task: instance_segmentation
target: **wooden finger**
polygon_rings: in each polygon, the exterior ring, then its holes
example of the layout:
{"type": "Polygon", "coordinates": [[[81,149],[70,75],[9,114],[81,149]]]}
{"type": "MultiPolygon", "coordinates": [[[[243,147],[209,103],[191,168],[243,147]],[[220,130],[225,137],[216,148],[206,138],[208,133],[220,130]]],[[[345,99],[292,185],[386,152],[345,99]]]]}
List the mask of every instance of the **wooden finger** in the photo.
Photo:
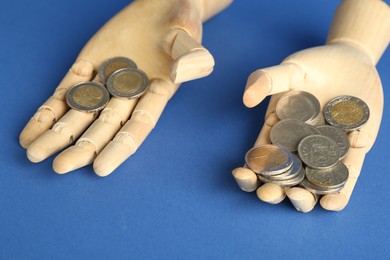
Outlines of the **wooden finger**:
{"type": "Polygon", "coordinates": [[[210,52],[205,48],[186,31],[182,29],[173,29],[167,36],[163,43],[163,47],[165,51],[173,60],[170,72],[170,77],[173,83],[177,84],[188,81],[208,76],[213,70],[215,63],[214,59],[210,52]]]}
{"type": "Polygon", "coordinates": [[[53,163],[53,168],[55,172],[62,174],[82,167],[92,163],[96,157],[107,144],[113,138],[120,128],[128,119],[138,100],[136,99],[126,100],[113,97],[101,113],[98,119],[94,121],[92,125],[87,130],[78,140],[74,146],[72,146],[65,150],[56,157],[53,163]]]}
{"type": "Polygon", "coordinates": [[[252,73],[248,78],[245,91],[244,90],[243,100],[244,104],[248,107],[253,107],[257,105],[262,101],[269,95],[271,95],[287,91],[291,88],[291,83],[297,81],[304,80],[304,74],[298,66],[292,63],[283,63],[280,65],[258,70],[252,73]]]}
{"type": "Polygon", "coordinates": [[[140,100],[130,118],[125,125],[121,128],[112,141],[108,143],[108,144],[97,157],[93,164],[96,174],[100,176],[107,176],[136,151],[155,126],[159,118],[167,103],[177,88],[177,86],[167,81],[159,79],[152,80],[148,91],[140,100]]]}
{"type": "Polygon", "coordinates": [[[83,131],[89,126],[96,117],[96,114],[92,113],[79,112],[71,108],[51,129],[46,131],[41,135],[34,141],[30,145],[27,150],[27,155],[30,161],[35,162],[40,162],[69,145],[80,136],[83,131]]]}
{"type": "Polygon", "coordinates": [[[22,131],[19,137],[19,141],[22,147],[28,148],[33,141],[47,130],[51,128],[69,109],[65,100],[66,93],[69,88],[79,82],[88,81],[93,77],[94,71],[93,65],[89,61],[83,60],[78,60],[72,67],[56,89],[53,95],[41,106],[30,120],[22,131]]]}
{"type": "Polygon", "coordinates": [[[278,204],[284,200],[286,196],[285,189],[278,185],[273,183],[265,183],[265,184],[259,187],[256,192],[258,198],[264,202],[271,204],[278,204]]]}
{"type": "Polygon", "coordinates": [[[299,211],[305,213],[310,212],[315,206],[318,200],[318,195],[314,194],[303,188],[297,187],[294,187],[286,189],[286,194],[289,199],[297,211],[299,211]]]}
{"type": "Polygon", "coordinates": [[[340,211],[344,209],[347,205],[349,201],[356,183],[360,174],[362,168],[366,153],[366,148],[350,148],[350,149],[346,157],[343,161],[347,167],[349,171],[349,175],[348,180],[343,188],[340,192],[335,194],[325,195],[321,198],[320,203],[323,208],[327,210],[334,211],[340,211]]]}

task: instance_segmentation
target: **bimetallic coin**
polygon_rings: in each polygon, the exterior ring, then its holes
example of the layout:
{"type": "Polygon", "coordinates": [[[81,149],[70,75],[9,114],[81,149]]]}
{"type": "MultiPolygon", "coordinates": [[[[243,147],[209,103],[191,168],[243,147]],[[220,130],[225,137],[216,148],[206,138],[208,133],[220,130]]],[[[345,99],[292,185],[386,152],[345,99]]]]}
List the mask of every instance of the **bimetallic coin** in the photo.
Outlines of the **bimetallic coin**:
{"type": "Polygon", "coordinates": [[[309,167],[306,167],[306,177],[309,182],[318,187],[325,189],[329,189],[338,188],[345,185],[346,181],[348,180],[349,172],[347,167],[343,163],[339,162],[336,165],[330,168],[321,170],[317,169],[313,169],[309,167]]]}
{"type": "Polygon", "coordinates": [[[137,68],[137,66],[135,62],[125,57],[115,57],[105,61],[99,66],[98,73],[100,80],[104,83],[106,83],[109,77],[116,71],[123,68],[137,68]]]}
{"type": "Polygon", "coordinates": [[[318,126],[317,128],[321,133],[321,134],[330,138],[334,141],[335,141],[338,147],[339,151],[340,160],[342,160],[346,155],[350,147],[350,144],[349,139],[347,135],[344,131],[339,128],[332,126],[326,125],[322,125],[324,126],[318,126]]]}
{"type": "Polygon", "coordinates": [[[305,177],[305,172],[303,168],[301,168],[299,172],[295,177],[285,180],[272,180],[262,175],[258,175],[259,180],[265,183],[274,183],[282,187],[290,187],[295,186],[301,183],[305,177]]]}
{"type": "Polygon", "coordinates": [[[342,190],[343,186],[337,188],[329,189],[324,189],[320,187],[318,187],[309,182],[306,178],[304,178],[300,185],[309,191],[315,194],[319,195],[323,195],[336,193],[342,190]]]}
{"type": "Polygon", "coordinates": [[[73,86],[73,87],[69,89],[66,96],[66,100],[69,106],[74,109],[79,111],[86,112],[95,112],[103,109],[107,104],[110,98],[110,96],[107,90],[104,85],[96,82],[83,82],[73,86]]]}
{"type": "Polygon", "coordinates": [[[297,151],[300,141],[304,138],[311,135],[316,134],[321,134],[315,127],[310,126],[299,120],[293,119],[286,119],[280,121],[274,125],[271,129],[270,134],[270,139],[273,144],[279,145],[285,148],[291,152],[297,151]]]}
{"type": "Polygon", "coordinates": [[[293,162],[292,159],[291,153],[280,147],[275,145],[260,145],[262,146],[255,147],[249,150],[245,156],[246,165],[254,172],[260,174],[269,175],[273,175],[281,173],[291,168],[293,162]]]}
{"type": "Polygon", "coordinates": [[[300,143],[298,147],[298,153],[302,161],[309,167],[316,169],[324,169],[329,168],[335,165],[339,160],[339,154],[337,144],[331,139],[325,136],[321,135],[310,135],[312,136],[305,137],[300,143]]]}
{"type": "Polygon", "coordinates": [[[314,120],[320,113],[321,107],[319,102],[317,98],[311,94],[307,92],[301,91],[290,91],[282,96],[278,102],[276,108],[276,113],[280,119],[296,119],[308,123],[314,120]]]}
{"type": "Polygon", "coordinates": [[[300,159],[294,154],[292,154],[293,163],[291,168],[285,172],[281,173],[282,174],[266,176],[269,180],[280,181],[291,179],[296,177],[300,172],[302,168],[302,164],[300,159]]]}
{"type": "Polygon", "coordinates": [[[352,131],[360,128],[367,123],[370,115],[369,108],[365,102],[358,98],[351,96],[340,96],[331,100],[326,106],[324,111],[324,115],[326,120],[329,124],[343,129],[347,131],[352,131]]]}
{"type": "Polygon", "coordinates": [[[124,68],[114,72],[109,78],[107,82],[107,88],[110,93],[114,96],[120,98],[126,99],[130,99],[137,98],[143,95],[146,91],[149,85],[149,81],[147,75],[142,71],[136,68],[124,68]]]}

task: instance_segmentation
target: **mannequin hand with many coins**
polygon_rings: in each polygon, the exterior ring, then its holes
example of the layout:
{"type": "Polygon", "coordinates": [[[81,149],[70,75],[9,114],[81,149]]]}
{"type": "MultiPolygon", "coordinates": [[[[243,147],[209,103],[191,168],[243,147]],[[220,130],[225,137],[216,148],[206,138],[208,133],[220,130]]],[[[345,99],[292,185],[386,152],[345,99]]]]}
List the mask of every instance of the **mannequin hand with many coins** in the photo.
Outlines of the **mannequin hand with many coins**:
{"type": "Polygon", "coordinates": [[[244,104],[248,107],[253,107],[260,103],[266,96],[272,95],[265,117],[265,123],[253,148],[246,154],[246,166],[233,169],[233,176],[242,190],[249,192],[256,191],[258,197],[265,202],[276,204],[280,202],[287,196],[298,211],[307,212],[312,211],[321,194],[320,204],[325,210],[340,211],[346,207],[359,175],[366,155],[374,143],[380,126],[383,106],[383,95],[381,82],[375,66],[388,45],[390,38],[390,8],[385,2],[378,0],[344,0],[337,9],[325,46],[307,49],[290,55],[280,65],[258,70],[249,76],[243,98],[244,104]],[[324,119],[332,126],[317,126],[325,124],[324,119]]]}
{"type": "Polygon", "coordinates": [[[116,169],[119,165],[135,152],[155,126],[166,104],[176,91],[180,83],[206,76],[213,71],[214,60],[210,53],[200,44],[202,33],[202,23],[228,6],[232,0],[218,0],[214,1],[200,0],[135,0],[109,21],[91,39],[82,50],[74,64],[52,95],[38,110],[25,127],[20,136],[20,144],[27,149],[27,156],[33,162],[39,162],[78,140],[75,144],[58,155],[53,162],[53,168],[58,173],[66,173],[94,162],[93,166],[97,175],[106,176],[116,169]]]}

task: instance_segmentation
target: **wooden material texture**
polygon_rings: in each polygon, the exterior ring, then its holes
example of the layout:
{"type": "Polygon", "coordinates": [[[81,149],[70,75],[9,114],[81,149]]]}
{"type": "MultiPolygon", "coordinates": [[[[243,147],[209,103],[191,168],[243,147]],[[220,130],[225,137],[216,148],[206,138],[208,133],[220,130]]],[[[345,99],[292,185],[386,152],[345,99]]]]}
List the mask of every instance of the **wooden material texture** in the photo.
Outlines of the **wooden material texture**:
{"type": "Polygon", "coordinates": [[[214,63],[213,57],[200,43],[202,35],[202,21],[207,20],[227,7],[233,0],[219,0],[210,2],[206,0],[136,0],[109,21],[95,34],[82,50],[73,66],[47,102],[41,106],[20,135],[20,144],[27,149],[28,158],[34,162],[39,162],[69,145],[75,140],[88,128],[75,145],[64,151],[54,160],[53,167],[56,172],[65,173],[96,161],[93,167],[98,175],[105,176],[109,174],[132,154],[136,151],[156,124],[167,103],[177,90],[181,82],[203,77],[211,73],[214,63]],[[69,109],[65,101],[65,95],[68,89],[76,83],[91,80],[96,74],[96,70],[104,60],[118,56],[128,57],[136,62],[139,68],[146,72],[151,82],[147,93],[138,100],[120,100],[113,97],[95,122],[97,114],[87,114],[69,109]]]}
{"type": "MultiPolygon", "coordinates": [[[[278,119],[275,112],[276,105],[283,92],[291,90],[303,90],[311,93],[319,99],[322,107],[332,98],[342,95],[352,95],[364,100],[370,108],[371,116],[368,123],[361,129],[349,133],[352,148],[343,161],[349,169],[351,175],[343,190],[336,194],[322,196],[321,201],[322,207],[328,210],[342,210],[347,204],[351,196],[353,189],[361,170],[365,155],[370,149],[374,143],[380,126],[383,106],[383,94],[381,82],[375,67],[377,62],[388,45],[390,38],[390,8],[385,2],[377,0],[346,0],[341,3],[336,12],[326,45],[308,49],[298,52],[286,58],[281,65],[256,71],[249,76],[243,99],[244,104],[249,107],[257,105],[268,95],[272,95],[265,117],[265,123],[255,145],[269,142],[269,132],[278,119]]],[[[313,208],[316,201],[310,193],[300,191],[299,188],[289,190],[289,197],[296,209],[306,212],[313,208]]],[[[263,188],[273,194],[278,194],[271,188],[263,188]]]]}

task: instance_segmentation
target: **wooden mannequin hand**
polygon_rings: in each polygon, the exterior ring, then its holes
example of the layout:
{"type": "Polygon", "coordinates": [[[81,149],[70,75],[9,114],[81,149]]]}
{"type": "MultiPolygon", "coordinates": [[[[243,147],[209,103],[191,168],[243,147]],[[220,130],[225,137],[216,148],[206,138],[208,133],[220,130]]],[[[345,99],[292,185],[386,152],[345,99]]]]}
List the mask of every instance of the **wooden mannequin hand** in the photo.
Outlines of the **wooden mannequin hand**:
{"type": "Polygon", "coordinates": [[[101,176],[107,176],[131,155],[135,152],[156,124],[166,104],[179,87],[179,83],[206,76],[212,72],[214,61],[211,55],[200,43],[202,32],[202,22],[224,9],[232,0],[205,1],[201,0],[135,0],[107,23],[85,46],[72,67],[54,93],[39,109],[20,134],[20,144],[27,149],[27,157],[34,162],[40,162],[78,139],[75,145],[62,152],[54,161],[53,168],[58,173],[65,173],[94,162],[94,171],[101,176]],[[131,59],[137,63],[138,68],[146,72],[150,81],[149,89],[141,99],[124,100],[113,97],[97,119],[98,114],[81,112],[69,108],[64,100],[67,90],[75,84],[93,79],[99,66],[103,61],[118,56],[123,56],[131,59]],[[78,137],[88,128],[82,137],[78,137]]]}
{"type": "MultiPolygon", "coordinates": [[[[375,66],[389,42],[390,36],[390,11],[388,6],[383,2],[375,0],[368,0],[354,1],[346,0],[339,6],[328,38],[327,45],[298,52],[284,60],[281,65],[256,71],[249,76],[243,99],[244,104],[248,107],[256,106],[268,95],[272,95],[265,117],[265,124],[254,146],[270,143],[269,133],[272,127],[278,120],[275,111],[276,105],[279,99],[287,90],[300,90],[312,93],[320,102],[322,108],[334,97],[342,95],[349,95],[357,97],[363,100],[368,104],[370,111],[370,118],[367,124],[362,128],[349,133],[351,148],[347,155],[343,160],[349,170],[349,178],[343,190],[336,194],[322,196],[321,206],[328,210],[342,210],[347,204],[361,170],[365,155],[370,149],[375,141],[381,121],[383,104],[383,95],[381,82],[375,66]]],[[[257,195],[264,201],[276,204],[283,200],[286,192],[296,209],[305,212],[310,211],[317,201],[317,197],[306,190],[297,187],[285,190],[277,185],[268,183],[260,187],[257,191],[257,195]]],[[[238,168],[233,171],[233,175],[241,188],[246,191],[253,191],[260,185],[254,173],[246,168],[238,168]]]]}

